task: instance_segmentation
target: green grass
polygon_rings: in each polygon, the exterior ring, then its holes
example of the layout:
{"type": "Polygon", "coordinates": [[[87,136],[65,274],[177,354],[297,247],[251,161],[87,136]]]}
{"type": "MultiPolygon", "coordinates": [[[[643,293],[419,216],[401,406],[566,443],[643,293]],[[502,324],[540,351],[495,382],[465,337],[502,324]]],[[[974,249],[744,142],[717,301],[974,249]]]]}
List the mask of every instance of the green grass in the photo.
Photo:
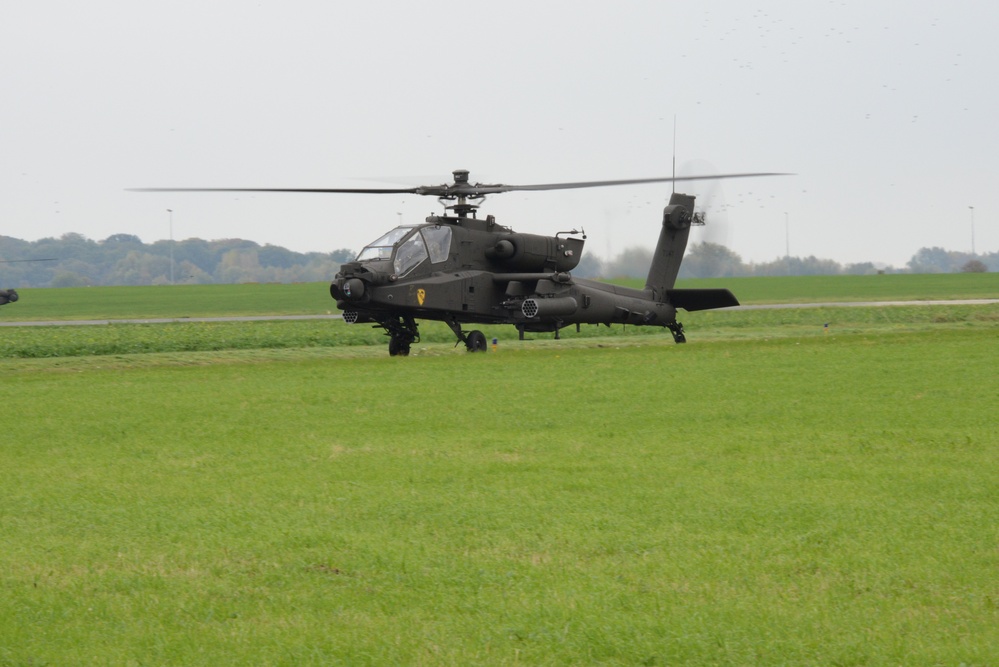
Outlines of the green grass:
{"type": "Polygon", "coordinates": [[[299,283],[293,284],[187,285],[138,287],[103,287],[19,289],[19,301],[0,310],[0,318],[9,321],[170,318],[226,316],[287,315],[312,315],[336,312],[335,303],[329,295],[329,283],[299,283]]]}
{"type": "MultiPolygon", "coordinates": [[[[591,327],[519,343],[512,327],[495,327],[498,351],[473,355],[456,348],[447,326],[428,323],[410,358],[389,358],[378,330],[329,321],[0,328],[0,608],[0,666],[83,664],[601,664],[990,665],[999,663],[999,438],[995,433],[999,305],[721,311],[686,314],[690,344],[677,346],[659,329],[591,327]]],[[[176,312],[152,299],[174,287],[128,297],[164,317],[176,312]]],[[[128,309],[89,303],[77,292],[79,311],[99,319],[128,309]]],[[[196,293],[187,300],[205,315],[216,315],[196,293]]],[[[248,296],[242,314],[260,314],[248,296]]]]}
{"type": "Polygon", "coordinates": [[[1,387],[0,506],[0,664],[817,664],[994,664],[999,660],[997,444],[993,417],[999,389],[994,367],[995,327],[707,342],[681,346],[650,339],[642,346],[541,341],[482,355],[440,352],[404,359],[320,350],[196,353],[10,362],[1,387]]]}
{"type": "MultiPolygon", "coordinates": [[[[369,325],[347,325],[340,320],[313,320],[234,322],[177,322],[158,324],[117,323],[104,325],[64,326],[0,327],[0,359],[121,355],[164,352],[276,349],[335,348],[378,345],[383,353],[388,342],[384,332],[369,325]]],[[[957,328],[994,327],[999,321],[999,304],[986,305],[862,307],[821,307],[780,310],[712,311],[685,314],[683,319],[690,342],[766,337],[821,336],[831,333],[917,331],[957,328]]],[[[584,326],[578,334],[571,326],[562,333],[565,344],[598,340],[615,342],[671,339],[662,328],[619,326],[610,327],[584,326]]],[[[456,342],[453,334],[445,324],[426,322],[420,324],[421,342],[414,347],[414,355],[432,352],[437,345],[456,342]]],[[[483,327],[489,339],[496,338],[505,346],[520,347],[514,326],[483,327]]],[[[552,334],[534,334],[534,339],[549,340],[552,334]]]]}
{"type": "MultiPolygon", "coordinates": [[[[326,283],[292,284],[190,285],[141,287],[100,287],[21,290],[19,302],[0,308],[0,319],[8,321],[99,319],[175,318],[217,316],[312,315],[337,312],[326,283]]],[[[899,274],[864,276],[819,276],[788,278],[736,278],[680,281],[678,287],[727,287],[745,304],[840,301],[915,300],[924,299],[999,298],[999,273],[979,274],[937,274],[917,275],[899,274]]],[[[633,286],[642,286],[644,280],[616,281],[633,286]]]]}

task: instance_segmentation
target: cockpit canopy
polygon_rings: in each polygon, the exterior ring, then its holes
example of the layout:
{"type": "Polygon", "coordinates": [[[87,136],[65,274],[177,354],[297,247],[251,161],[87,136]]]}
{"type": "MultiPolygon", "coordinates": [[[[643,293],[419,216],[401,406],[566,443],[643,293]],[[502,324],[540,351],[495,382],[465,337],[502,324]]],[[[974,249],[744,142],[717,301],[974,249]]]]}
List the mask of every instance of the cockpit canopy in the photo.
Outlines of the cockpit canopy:
{"type": "Polygon", "coordinates": [[[400,226],[390,231],[365,247],[355,259],[359,262],[384,261],[393,261],[393,274],[401,278],[422,262],[429,257],[431,263],[440,263],[446,261],[449,256],[453,230],[447,225],[424,225],[422,226],[400,226]]]}

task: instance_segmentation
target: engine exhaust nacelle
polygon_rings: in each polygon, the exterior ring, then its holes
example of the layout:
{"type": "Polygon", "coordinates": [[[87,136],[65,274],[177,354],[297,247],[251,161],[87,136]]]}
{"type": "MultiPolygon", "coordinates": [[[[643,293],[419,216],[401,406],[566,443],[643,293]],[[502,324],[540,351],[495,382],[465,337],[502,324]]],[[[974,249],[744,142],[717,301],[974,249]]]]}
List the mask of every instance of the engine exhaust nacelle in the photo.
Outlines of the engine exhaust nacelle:
{"type": "Polygon", "coordinates": [[[584,242],[583,239],[567,237],[551,237],[528,234],[511,233],[501,238],[491,247],[485,250],[485,257],[510,271],[537,272],[549,270],[562,271],[570,271],[577,266],[581,257],[584,242]]]}

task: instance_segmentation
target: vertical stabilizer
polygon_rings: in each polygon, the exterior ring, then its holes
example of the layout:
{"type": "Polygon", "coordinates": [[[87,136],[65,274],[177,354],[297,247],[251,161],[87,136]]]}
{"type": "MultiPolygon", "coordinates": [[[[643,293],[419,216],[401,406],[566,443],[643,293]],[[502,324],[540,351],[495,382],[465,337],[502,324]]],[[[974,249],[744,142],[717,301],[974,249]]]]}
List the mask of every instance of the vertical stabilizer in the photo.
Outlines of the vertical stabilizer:
{"type": "Polygon", "coordinates": [[[665,300],[667,291],[672,289],[676,281],[689,236],[694,206],[695,196],[673,193],[668,204],[664,209],[662,228],[646,282],[646,289],[652,289],[656,300],[665,300]]]}

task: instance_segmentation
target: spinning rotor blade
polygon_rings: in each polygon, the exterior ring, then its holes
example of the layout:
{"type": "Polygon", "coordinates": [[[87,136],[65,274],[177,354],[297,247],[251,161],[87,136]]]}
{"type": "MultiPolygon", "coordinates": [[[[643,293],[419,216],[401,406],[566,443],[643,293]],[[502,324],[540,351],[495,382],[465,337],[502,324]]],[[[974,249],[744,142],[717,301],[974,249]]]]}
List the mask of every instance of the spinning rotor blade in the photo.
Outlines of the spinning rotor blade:
{"type": "Polygon", "coordinates": [[[17,263],[30,262],[53,261],[58,261],[58,258],[34,258],[30,259],[26,259],[4,260],[0,260],[0,263],[17,263]]]}
{"type": "Polygon", "coordinates": [[[472,197],[477,198],[485,195],[516,191],[544,191],[672,182],[787,175],[783,173],[748,173],[695,176],[675,176],[667,177],[526,185],[474,184],[467,183],[467,172],[455,172],[456,179],[455,183],[411,188],[176,188],[135,188],[130,191],[151,192],[273,192],[296,193],[341,193],[364,194],[413,194],[446,198],[472,197]],[[458,174],[464,174],[464,178],[458,178],[458,174]]]}
{"type": "Polygon", "coordinates": [[[697,227],[692,238],[696,238],[697,242],[714,244],[729,247],[730,228],[723,193],[718,183],[713,183],[708,188],[706,194],[698,198],[698,209],[703,213],[704,225],[697,227]]]}
{"type": "MultiPolygon", "coordinates": [[[[730,231],[724,193],[724,184],[719,180],[711,180],[700,188],[696,188],[687,194],[694,194],[696,198],[695,210],[702,216],[703,225],[696,226],[692,230],[690,239],[692,243],[708,243],[717,245],[728,246],[730,231]]],[[[680,170],[681,172],[710,173],[718,173],[711,162],[702,159],[686,160],[680,170]]]]}
{"type": "Polygon", "coordinates": [[[492,192],[523,191],[535,191],[573,189],[653,183],[690,181],[768,176],[790,175],[783,173],[740,173],[738,174],[679,176],[652,178],[616,180],[528,185],[517,185],[473,186],[480,189],[487,188],[496,188],[492,192]]]}
{"type": "Polygon", "coordinates": [[[312,188],[228,188],[156,187],[154,188],[129,188],[128,191],[139,192],[275,192],[298,193],[350,193],[373,194],[421,194],[421,188],[408,188],[404,189],[394,188],[348,188],[334,189],[312,188]]]}

